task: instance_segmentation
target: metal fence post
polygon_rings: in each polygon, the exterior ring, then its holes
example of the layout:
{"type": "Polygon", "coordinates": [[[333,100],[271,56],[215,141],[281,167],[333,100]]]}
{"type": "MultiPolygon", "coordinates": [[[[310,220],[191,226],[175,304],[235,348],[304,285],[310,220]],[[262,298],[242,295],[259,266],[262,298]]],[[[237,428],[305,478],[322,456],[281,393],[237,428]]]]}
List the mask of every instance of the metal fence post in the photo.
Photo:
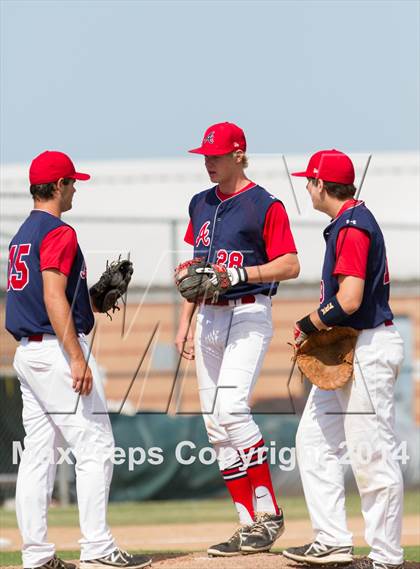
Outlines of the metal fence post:
{"type": "Polygon", "coordinates": [[[58,474],[57,478],[58,490],[59,501],[61,506],[68,506],[70,503],[70,481],[69,483],[70,475],[69,477],[70,471],[69,465],[64,461],[62,464],[58,465],[58,474]]]}

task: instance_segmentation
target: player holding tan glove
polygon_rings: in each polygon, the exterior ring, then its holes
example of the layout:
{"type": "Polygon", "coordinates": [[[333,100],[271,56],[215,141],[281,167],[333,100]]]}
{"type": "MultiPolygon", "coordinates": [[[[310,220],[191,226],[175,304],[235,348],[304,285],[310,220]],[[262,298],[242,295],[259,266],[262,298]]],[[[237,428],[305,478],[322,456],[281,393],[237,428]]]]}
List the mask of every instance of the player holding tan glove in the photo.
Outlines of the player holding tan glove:
{"type": "MultiPolygon", "coordinates": [[[[294,174],[308,178],[307,186],[314,208],[327,214],[331,220],[324,232],[326,247],[322,273],[320,306],[297,323],[295,338],[302,348],[318,336],[334,336],[336,330],[354,329],[357,336],[354,371],[355,379],[334,390],[313,386],[300,422],[296,438],[297,456],[306,499],[315,533],[313,543],[284,550],[283,555],[296,561],[312,564],[350,563],[353,559],[352,536],[346,526],[343,458],[350,461],[358,485],[366,527],[365,538],[371,549],[369,556],[373,569],[398,569],[403,561],[403,552],[400,544],[402,515],[403,491],[401,471],[396,457],[397,444],[394,429],[394,409],[393,388],[403,357],[403,342],[392,321],[393,315],[389,305],[390,284],[384,239],[376,219],[363,202],[355,200],[354,169],[350,158],[337,150],[317,152],[310,160],[306,171],[294,174]]],[[[318,354],[319,360],[328,358],[330,348],[327,341],[318,354]]]]}

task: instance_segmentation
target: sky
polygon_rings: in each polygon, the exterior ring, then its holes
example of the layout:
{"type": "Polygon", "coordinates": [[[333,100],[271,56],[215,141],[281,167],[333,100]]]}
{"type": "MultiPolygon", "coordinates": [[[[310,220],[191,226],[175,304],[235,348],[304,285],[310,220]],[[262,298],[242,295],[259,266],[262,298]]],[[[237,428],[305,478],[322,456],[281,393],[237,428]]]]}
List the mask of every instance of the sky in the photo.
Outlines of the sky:
{"type": "Polygon", "coordinates": [[[2,163],[26,162],[45,149],[64,150],[77,160],[105,160],[186,156],[186,150],[198,146],[207,125],[227,120],[239,124],[246,131],[250,153],[305,153],[333,147],[352,152],[401,151],[419,149],[419,1],[316,1],[163,1],[63,0],[37,1],[1,0],[1,42],[0,159],[2,163]]]}

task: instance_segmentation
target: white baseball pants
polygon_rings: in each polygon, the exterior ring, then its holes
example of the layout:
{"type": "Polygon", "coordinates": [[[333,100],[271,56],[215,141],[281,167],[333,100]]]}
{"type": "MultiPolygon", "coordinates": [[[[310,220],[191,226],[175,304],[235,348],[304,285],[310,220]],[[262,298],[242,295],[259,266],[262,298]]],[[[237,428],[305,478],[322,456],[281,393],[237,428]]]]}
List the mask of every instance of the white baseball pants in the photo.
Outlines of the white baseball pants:
{"type": "Polygon", "coordinates": [[[239,304],[232,301],[230,306],[201,305],[197,317],[197,323],[195,335],[195,356],[201,406],[209,440],[215,446],[221,470],[237,461],[237,449],[249,448],[261,439],[261,433],[251,414],[250,405],[250,398],[272,336],[271,298],[261,294],[256,296],[256,302],[251,304],[239,304]]]}
{"type": "MultiPolygon", "coordinates": [[[[25,430],[24,449],[19,467],[16,494],[16,512],[23,543],[22,555],[24,567],[37,567],[49,560],[55,553],[55,545],[47,542],[47,512],[53,489],[57,460],[64,459],[57,447],[71,448],[76,461],[76,484],[81,534],[81,561],[104,556],[114,550],[116,546],[107,525],[106,516],[109,491],[112,476],[114,443],[111,426],[106,410],[105,396],[96,363],[91,354],[89,360],[94,380],[91,395],[80,397],[77,405],[78,394],[72,390],[72,379],[67,358],[56,337],[45,335],[41,342],[29,342],[24,338],[16,351],[14,366],[20,381],[23,403],[23,422],[25,430]]],[[[86,358],[89,351],[87,340],[83,337],[78,338],[86,358]]]]}
{"type": "Polygon", "coordinates": [[[363,330],[358,337],[355,354],[355,379],[342,388],[334,391],[326,391],[313,386],[298,429],[296,440],[297,455],[306,500],[315,534],[315,539],[325,545],[352,545],[352,534],[347,530],[345,509],[344,464],[351,464],[359,490],[365,524],[365,538],[371,549],[370,558],[385,563],[398,564],[403,562],[403,551],[400,544],[401,537],[403,505],[403,484],[401,470],[396,456],[397,442],[394,430],[394,386],[403,357],[403,342],[395,327],[382,325],[374,329],[363,330]]]}

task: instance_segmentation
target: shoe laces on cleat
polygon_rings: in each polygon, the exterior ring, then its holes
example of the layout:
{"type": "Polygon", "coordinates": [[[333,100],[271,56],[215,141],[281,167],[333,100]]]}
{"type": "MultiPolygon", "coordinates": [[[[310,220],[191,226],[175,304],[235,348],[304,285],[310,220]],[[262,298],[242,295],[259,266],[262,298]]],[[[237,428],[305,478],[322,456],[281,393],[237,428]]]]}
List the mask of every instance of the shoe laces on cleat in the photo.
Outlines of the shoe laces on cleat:
{"type": "Polygon", "coordinates": [[[277,515],[268,513],[259,513],[257,512],[255,516],[255,521],[252,527],[251,533],[256,534],[263,534],[268,531],[270,535],[277,532],[274,528],[276,526],[282,521],[280,520],[275,520],[272,518],[276,517],[281,516],[281,514],[277,515]]]}
{"type": "Polygon", "coordinates": [[[253,526],[241,525],[241,526],[237,528],[237,529],[232,536],[228,539],[228,543],[230,543],[236,540],[239,536],[240,539],[242,535],[250,530],[253,526]]]}
{"type": "Polygon", "coordinates": [[[275,515],[276,514],[272,514],[265,512],[257,512],[255,515],[255,523],[263,523],[272,520],[275,515]]]}
{"type": "Polygon", "coordinates": [[[227,543],[230,543],[234,541],[239,537],[240,537],[241,532],[241,528],[238,528],[233,534],[227,541],[227,543]]]}
{"type": "Polygon", "coordinates": [[[266,533],[266,527],[264,523],[265,522],[259,521],[253,525],[251,532],[253,534],[260,534],[262,535],[266,533]]]}

